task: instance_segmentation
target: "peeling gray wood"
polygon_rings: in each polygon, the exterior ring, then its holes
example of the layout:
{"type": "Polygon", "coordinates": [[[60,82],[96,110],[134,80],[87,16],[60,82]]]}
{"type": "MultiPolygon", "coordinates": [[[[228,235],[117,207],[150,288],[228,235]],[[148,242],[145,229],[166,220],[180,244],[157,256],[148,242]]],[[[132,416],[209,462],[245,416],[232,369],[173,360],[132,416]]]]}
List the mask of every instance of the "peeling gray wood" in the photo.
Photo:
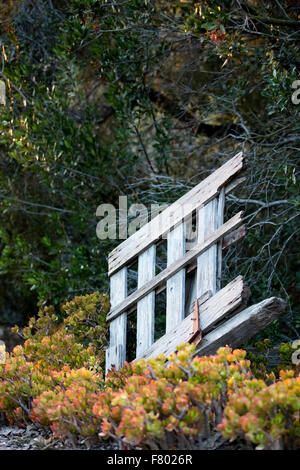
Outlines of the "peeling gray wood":
{"type": "Polygon", "coordinates": [[[197,350],[197,355],[206,355],[215,354],[219,347],[222,347],[227,345],[233,348],[240,347],[260,331],[265,328],[281,315],[284,311],[286,307],[285,301],[279,298],[272,297],[257,304],[251,306],[237,314],[206,335],[202,340],[197,350]]]}
{"type": "Polygon", "coordinates": [[[217,196],[221,188],[225,185],[236,175],[243,169],[243,156],[241,152],[227,162],[201,182],[191,190],[153,219],[112,251],[109,256],[109,274],[110,276],[154,243],[162,236],[163,238],[169,232],[171,228],[176,226],[194,211],[210,201],[217,196]]]}
{"type": "MultiPolygon", "coordinates": [[[[222,254],[223,240],[220,240],[217,245],[217,259],[216,280],[216,291],[220,290],[221,286],[222,278],[222,254]]],[[[225,188],[222,188],[219,195],[218,199],[217,220],[217,227],[221,227],[224,222],[224,218],[225,198],[225,188]]]]}
{"type": "MultiPolygon", "coordinates": [[[[117,368],[121,367],[126,359],[126,344],[127,322],[127,314],[124,312],[110,323],[110,342],[109,347],[106,351],[106,374],[113,364],[117,368]],[[120,344],[123,348],[119,348],[120,344]]],[[[111,308],[117,305],[125,299],[127,294],[127,268],[124,267],[110,278],[110,296],[111,308]]]]}
{"type": "MultiPolygon", "coordinates": [[[[166,301],[166,330],[167,334],[171,330],[184,319],[185,295],[185,269],[182,269],[171,277],[167,282],[166,290],[167,294],[166,301]]],[[[173,230],[169,232],[167,240],[167,267],[178,260],[181,256],[185,254],[185,224],[182,223],[173,230]]]]}
{"type": "Polygon", "coordinates": [[[240,240],[245,237],[246,233],[246,227],[247,226],[243,225],[241,227],[227,235],[223,238],[222,249],[223,250],[225,250],[240,240]]]}
{"type": "MultiPolygon", "coordinates": [[[[154,320],[155,298],[155,291],[152,291],[137,303],[137,337],[136,356],[140,355],[151,346],[154,340],[154,320]]],[[[138,257],[138,288],[141,288],[146,283],[152,279],[155,275],[156,247],[153,245],[138,257]]]]}
{"type": "Polygon", "coordinates": [[[6,104],[6,85],[4,81],[2,80],[0,80],[0,104],[5,106],[6,104]]]}
{"type": "MultiPolygon", "coordinates": [[[[185,309],[185,316],[187,316],[193,303],[197,299],[196,290],[196,284],[195,279],[191,278],[190,280],[186,275],[186,281],[185,288],[186,292],[185,309]]],[[[234,244],[240,240],[245,236],[246,232],[246,226],[242,225],[241,227],[233,231],[227,235],[223,237],[222,247],[222,251],[227,249],[234,244]]],[[[195,277],[197,265],[197,261],[195,261],[186,268],[186,273],[192,273],[194,278],[195,277]]],[[[155,290],[155,294],[158,295],[166,289],[166,283],[161,283],[155,290]]],[[[135,304],[129,308],[127,313],[129,314],[136,310],[135,304]]]]}
{"type": "MultiPolygon", "coordinates": [[[[243,225],[241,227],[233,231],[227,235],[223,237],[222,247],[222,251],[227,249],[234,244],[242,239],[246,234],[246,227],[247,226],[243,225]]],[[[193,262],[192,264],[188,266],[187,270],[187,274],[193,271],[197,268],[197,262],[193,262]]]]}
{"type": "MultiPolygon", "coordinates": [[[[203,303],[199,305],[200,327],[203,333],[207,332],[210,329],[218,322],[238,308],[241,305],[243,297],[243,280],[242,275],[238,277],[217,293],[205,301],[205,295],[209,296],[212,293],[204,293],[203,303]]],[[[182,343],[188,342],[193,335],[194,310],[178,325],[170,332],[165,335],[153,344],[143,355],[139,356],[145,358],[155,357],[161,353],[168,355],[175,351],[177,346],[182,343]]]]}
{"type": "Polygon", "coordinates": [[[217,323],[237,309],[243,303],[244,284],[242,276],[239,276],[226,285],[223,289],[219,291],[208,301],[207,301],[199,311],[200,315],[200,327],[203,332],[204,333],[210,330],[217,323]]]}
{"type": "Polygon", "coordinates": [[[118,369],[123,365],[124,359],[124,350],[123,345],[119,344],[113,346],[106,349],[106,374],[113,366],[117,369],[118,369]]]}
{"type": "MultiPolygon", "coordinates": [[[[118,316],[135,304],[142,298],[182,269],[192,262],[202,253],[213,245],[225,235],[236,229],[236,228],[242,224],[242,218],[243,212],[241,211],[225,223],[202,243],[196,246],[165,269],[142,287],[134,292],[118,305],[114,309],[113,306],[107,317],[107,321],[110,321],[118,316]]],[[[205,289],[209,291],[213,289],[205,289]]]]}
{"type": "MultiPolygon", "coordinates": [[[[212,290],[213,294],[216,292],[217,268],[217,244],[215,243],[198,257],[197,262],[197,281],[196,279],[197,287],[197,297],[199,297],[208,290],[212,290]]],[[[204,243],[205,240],[214,233],[217,227],[218,215],[218,200],[215,198],[198,211],[198,243],[204,243]]]]}
{"type": "Polygon", "coordinates": [[[233,179],[227,186],[226,184],[225,191],[225,197],[246,181],[247,179],[246,177],[242,176],[243,177],[233,179]]]}

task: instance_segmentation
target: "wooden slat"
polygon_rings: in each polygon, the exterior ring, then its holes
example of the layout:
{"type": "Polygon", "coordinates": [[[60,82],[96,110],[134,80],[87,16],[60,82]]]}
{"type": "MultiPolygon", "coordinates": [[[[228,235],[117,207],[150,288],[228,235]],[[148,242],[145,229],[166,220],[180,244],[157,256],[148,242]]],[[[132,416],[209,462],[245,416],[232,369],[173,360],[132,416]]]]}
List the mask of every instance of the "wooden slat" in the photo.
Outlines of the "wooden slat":
{"type": "Polygon", "coordinates": [[[215,324],[221,320],[231,312],[237,309],[242,304],[243,300],[244,284],[242,276],[238,276],[221,290],[216,293],[210,300],[205,303],[200,311],[200,327],[203,332],[209,331],[215,324]]]}
{"type": "Polygon", "coordinates": [[[124,353],[123,346],[120,344],[107,348],[106,351],[106,374],[113,366],[117,368],[118,369],[123,365],[124,359],[124,353]]]}
{"type": "MultiPolygon", "coordinates": [[[[186,292],[188,288],[188,292],[186,294],[186,298],[185,311],[188,312],[192,304],[197,297],[196,288],[196,273],[192,273],[197,269],[197,260],[191,264],[187,267],[186,272],[187,279],[186,284],[186,292]],[[192,276],[187,276],[188,274],[192,274],[192,276]]],[[[220,241],[218,245],[218,249],[222,252],[244,237],[246,233],[246,227],[247,226],[243,225],[234,231],[223,237],[222,241],[220,241]]],[[[218,268],[217,274],[217,292],[221,287],[221,275],[218,273],[222,273],[222,254],[218,254],[217,258],[218,260],[217,266],[218,268]]],[[[165,285],[161,285],[156,291],[156,295],[157,294],[165,289],[165,285]]],[[[194,243],[192,247],[196,246],[194,243]]],[[[185,317],[187,314],[185,312],[185,317]]]]}
{"type": "MultiPolygon", "coordinates": [[[[242,226],[223,237],[222,246],[222,251],[227,249],[238,241],[242,239],[246,234],[246,227],[247,226],[243,225],[242,226]]],[[[194,262],[190,265],[189,265],[186,271],[189,273],[193,271],[197,268],[197,262],[194,262]]],[[[163,286],[160,291],[158,288],[159,292],[163,290],[163,286]]]]}
{"type": "MultiPolygon", "coordinates": [[[[215,244],[198,257],[197,262],[197,270],[196,287],[197,297],[199,297],[207,291],[210,290],[214,293],[216,292],[217,260],[217,245],[215,244]]],[[[217,227],[218,205],[218,201],[216,197],[198,211],[198,244],[204,243],[204,242],[210,235],[214,233],[217,227]]]]}
{"type": "MultiPolygon", "coordinates": [[[[186,251],[188,251],[194,247],[197,243],[197,232],[192,226],[192,215],[190,215],[185,219],[186,225],[187,238],[186,247],[186,251]]],[[[219,199],[220,201],[220,196],[223,204],[225,205],[226,196],[229,194],[246,181],[246,177],[242,177],[240,178],[234,178],[232,182],[225,186],[220,190],[219,199]],[[222,191],[224,194],[221,195],[222,191]]],[[[219,227],[223,222],[219,222],[219,227]]],[[[223,245],[221,249],[224,249],[223,245]]],[[[235,240],[238,241],[238,238],[235,240]]],[[[219,213],[219,208],[218,211],[219,213]]]]}
{"type": "Polygon", "coordinates": [[[0,104],[5,106],[6,104],[6,85],[4,81],[2,80],[0,80],[0,104]]]}
{"type": "Polygon", "coordinates": [[[233,348],[241,346],[260,331],[265,328],[283,313],[286,307],[286,303],[281,298],[272,297],[241,311],[209,333],[205,336],[197,349],[197,355],[207,355],[216,353],[219,347],[222,347],[228,345],[233,348]]]}
{"type": "Polygon", "coordinates": [[[109,275],[111,275],[138,255],[159,239],[167,234],[171,228],[176,226],[196,209],[207,203],[219,194],[220,189],[242,170],[243,164],[243,157],[241,152],[234,157],[210,175],[191,190],[153,219],[112,251],[109,256],[109,275]]]}
{"type": "Polygon", "coordinates": [[[117,306],[111,310],[107,317],[107,321],[110,321],[118,316],[122,313],[127,310],[139,300],[152,291],[161,284],[169,279],[169,278],[195,260],[198,256],[228,233],[236,229],[242,222],[243,211],[241,211],[224,224],[205,240],[205,242],[196,246],[168,267],[162,271],[150,281],[141,288],[135,291],[117,306]]]}
{"type": "Polygon", "coordinates": [[[243,225],[241,227],[229,234],[223,238],[222,249],[223,250],[225,250],[234,244],[238,241],[245,237],[246,233],[246,227],[247,226],[243,225]]]}
{"type": "Polygon", "coordinates": [[[226,184],[225,191],[225,195],[227,196],[229,194],[246,181],[247,179],[244,175],[243,177],[237,178],[236,178],[227,185],[226,184]]]}
{"type": "MultiPolygon", "coordinates": [[[[127,322],[127,314],[124,312],[110,323],[110,342],[109,347],[106,351],[106,374],[113,364],[117,369],[122,366],[126,358],[126,344],[127,322]]],[[[110,282],[110,300],[112,308],[117,305],[125,299],[127,294],[127,268],[125,267],[111,277],[110,282]]]]}
{"type": "MultiPolygon", "coordinates": [[[[203,333],[207,332],[210,329],[218,322],[235,310],[242,303],[243,289],[243,280],[242,276],[238,276],[238,277],[209,299],[206,302],[199,306],[200,326],[203,333]]],[[[178,345],[189,341],[193,335],[193,328],[194,310],[185,319],[170,332],[165,335],[153,344],[141,357],[146,358],[154,357],[162,353],[168,355],[175,351],[178,345]]]]}
{"type": "MultiPolygon", "coordinates": [[[[151,346],[154,340],[154,320],[155,298],[155,291],[152,291],[137,303],[137,337],[136,356],[140,355],[151,346]]],[[[153,245],[140,255],[138,261],[138,288],[141,288],[146,283],[152,279],[155,275],[156,247],[153,245]]]]}
{"type": "MultiPolygon", "coordinates": [[[[245,225],[236,231],[235,230],[236,235],[236,239],[231,241],[231,235],[225,236],[223,245],[222,250],[226,249],[232,244],[238,241],[245,236],[246,232],[245,225]],[[244,230],[243,233],[238,231],[240,230],[244,230]],[[227,240],[230,242],[227,244],[227,240]]],[[[227,195],[227,194],[231,193],[237,187],[246,181],[246,176],[241,178],[236,178],[230,183],[221,189],[225,189],[225,200],[227,195]]],[[[186,242],[186,251],[188,251],[194,247],[197,243],[196,234],[195,232],[195,240],[190,241],[190,237],[194,234],[192,233],[186,233],[188,238],[186,242]]],[[[190,225],[192,221],[192,215],[190,214],[185,220],[186,232],[192,230],[190,225]]],[[[128,269],[136,263],[136,257],[132,257],[126,264],[128,269]]],[[[165,238],[160,238],[156,243],[156,250],[161,244],[165,243],[165,238]]]]}
{"type": "MultiPolygon", "coordinates": [[[[221,289],[222,255],[222,239],[217,244],[213,246],[199,257],[197,261],[197,272],[190,289],[190,294],[186,308],[194,301],[194,299],[202,295],[207,289],[211,289],[214,293],[221,289]]],[[[211,201],[205,206],[200,209],[199,208],[197,222],[198,228],[197,233],[198,239],[196,242],[200,243],[217,228],[223,224],[224,220],[225,190],[225,186],[221,190],[218,198],[211,201]]],[[[193,243],[189,243],[189,247],[193,249],[193,243]]]]}
{"type": "MultiPolygon", "coordinates": [[[[222,276],[222,254],[223,240],[220,240],[217,246],[217,263],[216,284],[216,291],[220,290],[221,286],[222,276]]],[[[217,224],[217,227],[219,227],[224,223],[224,219],[225,197],[225,188],[222,188],[219,195],[218,200],[217,224]]]]}
{"type": "MultiPolygon", "coordinates": [[[[171,277],[167,282],[166,314],[166,332],[170,331],[179,323],[184,319],[185,293],[185,269],[182,269],[171,277]]],[[[185,252],[185,224],[183,222],[168,234],[167,243],[167,266],[169,266],[181,257],[185,252]]]]}
{"type": "MultiPolygon", "coordinates": [[[[246,226],[242,224],[242,226],[223,237],[222,246],[222,251],[227,249],[234,244],[240,240],[245,236],[246,232],[246,226]]],[[[194,271],[197,267],[197,261],[196,260],[186,268],[186,274],[194,271]]],[[[158,295],[166,289],[166,283],[161,283],[155,290],[155,294],[158,295]]],[[[136,310],[136,306],[134,305],[129,308],[127,313],[129,314],[136,310]]],[[[193,298],[193,293],[188,297],[191,299],[196,299],[196,294],[193,298]]],[[[187,289],[187,280],[184,288],[187,289]]],[[[190,289],[194,289],[193,285],[190,289]]],[[[185,308],[185,310],[187,306],[187,302],[185,308]]]]}
{"type": "MultiPolygon", "coordinates": [[[[241,227],[233,231],[227,235],[223,237],[222,246],[222,251],[224,251],[234,244],[241,240],[246,234],[246,227],[247,226],[243,225],[241,227]]],[[[186,269],[186,273],[190,273],[197,269],[197,261],[194,261],[193,263],[189,265],[186,269]]],[[[162,292],[166,289],[166,284],[162,284],[158,287],[157,287],[155,291],[156,295],[160,294],[162,292]]]]}

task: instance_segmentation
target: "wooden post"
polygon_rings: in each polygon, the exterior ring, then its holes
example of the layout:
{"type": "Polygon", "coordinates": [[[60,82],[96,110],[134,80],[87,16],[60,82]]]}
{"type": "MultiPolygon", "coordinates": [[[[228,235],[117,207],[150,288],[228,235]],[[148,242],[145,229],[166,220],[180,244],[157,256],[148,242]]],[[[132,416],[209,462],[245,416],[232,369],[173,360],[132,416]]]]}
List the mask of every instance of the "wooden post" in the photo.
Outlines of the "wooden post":
{"type": "MultiPolygon", "coordinates": [[[[213,295],[216,293],[217,285],[216,278],[217,280],[217,245],[214,244],[197,258],[197,298],[201,297],[206,291],[212,291],[213,295]]],[[[217,198],[215,198],[198,211],[198,243],[202,243],[217,229],[218,215],[218,203],[217,198]]]]}
{"type": "Polygon", "coordinates": [[[253,305],[242,311],[223,323],[205,336],[197,349],[197,355],[206,355],[215,354],[219,347],[222,347],[228,345],[233,348],[241,346],[252,337],[258,333],[261,329],[265,328],[283,313],[286,307],[286,302],[279,298],[271,297],[257,304],[253,305]]]}
{"type": "MultiPolygon", "coordinates": [[[[113,364],[117,368],[121,367],[126,359],[126,344],[127,322],[127,315],[125,311],[110,323],[110,343],[109,347],[106,351],[106,374],[113,364]]],[[[125,267],[110,277],[110,295],[111,307],[117,306],[121,301],[125,300],[127,293],[127,267],[125,267]]]]}
{"type": "MultiPolygon", "coordinates": [[[[137,337],[136,356],[138,357],[151,346],[154,340],[154,320],[155,298],[155,291],[153,291],[137,302],[137,337]]],[[[138,257],[138,288],[142,287],[146,282],[151,280],[155,275],[156,247],[154,244],[138,257]]]]}
{"type": "MultiPolygon", "coordinates": [[[[216,285],[216,289],[218,292],[221,288],[222,274],[222,249],[223,241],[222,239],[218,242],[217,249],[217,268],[216,285]]],[[[217,228],[218,228],[223,225],[224,221],[224,217],[225,197],[225,188],[223,187],[220,192],[218,199],[218,203],[217,224],[217,228]]]]}
{"type": "MultiPolygon", "coordinates": [[[[185,301],[185,269],[182,269],[173,276],[167,281],[166,319],[166,333],[170,331],[179,323],[184,319],[185,301]]],[[[185,223],[183,222],[167,234],[167,265],[169,266],[185,253],[185,223]]]]}
{"type": "Polygon", "coordinates": [[[0,80],[0,104],[5,106],[6,104],[6,85],[4,81],[2,80],[0,80]]]}

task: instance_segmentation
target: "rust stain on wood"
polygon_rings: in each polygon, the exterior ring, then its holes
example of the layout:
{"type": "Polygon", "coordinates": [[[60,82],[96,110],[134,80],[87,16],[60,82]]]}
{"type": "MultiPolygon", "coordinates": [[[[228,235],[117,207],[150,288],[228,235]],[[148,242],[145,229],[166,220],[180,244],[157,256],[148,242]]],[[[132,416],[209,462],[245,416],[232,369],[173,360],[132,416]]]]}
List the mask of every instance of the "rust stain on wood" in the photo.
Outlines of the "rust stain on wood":
{"type": "Polygon", "coordinates": [[[200,323],[199,304],[198,299],[195,300],[194,308],[193,327],[193,333],[189,341],[189,342],[194,344],[197,345],[201,342],[202,338],[202,331],[200,327],[200,323]]]}

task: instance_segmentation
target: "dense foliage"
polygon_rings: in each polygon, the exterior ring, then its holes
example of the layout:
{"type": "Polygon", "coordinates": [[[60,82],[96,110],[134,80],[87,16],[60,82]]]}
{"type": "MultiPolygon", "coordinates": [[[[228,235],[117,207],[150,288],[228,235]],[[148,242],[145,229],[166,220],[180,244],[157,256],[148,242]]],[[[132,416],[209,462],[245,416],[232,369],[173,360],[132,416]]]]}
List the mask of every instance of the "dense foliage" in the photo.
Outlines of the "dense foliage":
{"type": "Polygon", "coordinates": [[[40,311],[38,319],[31,319],[28,326],[22,331],[26,339],[24,346],[17,346],[11,354],[7,353],[6,364],[0,365],[0,410],[5,413],[10,422],[22,426],[30,420],[51,428],[55,437],[76,444],[79,440],[89,446],[104,439],[117,440],[120,448],[159,449],[206,449],[220,438],[220,430],[226,439],[238,440],[241,446],[254,446],[270,449],[293,449],[299,447],[299,370],[289,363],[280,371],[279,378],[272,372],[260,369],[259,379],[253,373],[251,363],[244,350],[233,350],[228,347],[220,348],[214,356],[196,357],[194,345],[181,345],[176,352],[168,357],[161,355],[154,359],[126,363],[120,371],[111,370],[104,381],[103,374],[103,345],[105,341],[105,329],[103,325],[103,315],[107,310],[107,299],[97,293],[76,299],[62,307],[67,315],[60,323],[50,308],[40,311]],[[97,344],[93,343],[97,334],[97,344]]]}
{"type": "MultiPolygon", "coordinates": [[[[299,370],[291,367],[292,344],[281,344],[280,353],[285,372],[267,373],[265,348],[270,347],[266,335],[274,344],[299,338],[299,206],[299,104],[292,102],[295,81],[300,80],[299,33],[300,6],[298,0],[179,0],[134,0],[109,2],[102,0],[0,0],[0,80],[5,86],[6,104],[1,95],[0,165],[0,324],[20,324],[15,329],[25,340],[0,365],[0,408],[11,422],[22,424],[30,419],[50,427],[59,439],[83,440],[116,439],[122,447],[159,448],[204,448],[217,427],[225,438],[237,439],[259,448],[299,448],[299,370]],[[224,258],[224,283],[241,273],[250,287],[252,303],[274,294],[287,300],[287,313],[254,340],[262,340],[261,356],[225,347],[210,357],[193,357],[193,346],[180,347],[168,360],[164,357],[126,364],[120,372],[112,371],[104,382],[103,373],[107,328],[104,320],[109,308],[106,256],[119,240],[99,240],[96,235],[96,208],[103,203],[118,205],[120,195],[128,195],[130,203],[171,203],[241,149],[247,161],[247,181],[228,199],[227,216],[241,209],[246,210],[247,236],[239,246],[230,248],[224,258]]],[[[136,273],[129,271],[130,282],[136,282],[136,273]]],[[[163,317],[155,320],[163,333],[163,317]]]]}
{"type": "Polygon", "coordinates": [[[267,387],[264,381],[256,379],[245,381],[244,385],[242,390],[231,394],[224,415],[223,421],[219,428],[223,433],[225,437],[235,438],[240,435],[257,445],[257,448],[262,449],[266,448],[275,450],[282,449],[299,449],[300,441],[300,377],[294,377],[294,371],[281,371],[281,380],[267,387]]]}
{"type": "Polygon", "coordinates": [[[82,379],[86,384],[94,379],[97,383],[103,381],[104,351],[107,329],[105,320],[109,305],[108,297],[97,292],[83,297],[76,297],[61,307],[63,320],[61,320],[55,315],[53,307],[46,307],[40,310],[37,318],[32,317],[27,327],[20,332],[18,326],[13,331],[19,331],[25,341],[23,346],[15,346],[13,353],[7,353],[5,364],[0,364],[0,409],[5,412],[11,421],[22,422],[28,420],[31,409],[32,401],[44,391],[48,391],[60,387],[64,388],[65,384],[76,380],[78,375],[77,385],[79,386],[82,379]]]}
{"type": "Polygon", "coordinates": [[[0,165],[1,228],[0,233],[0,315],[3,322],[23,322],[38,300],[42,306],[50,301],[56,308],[63,299],[107,288],[106,255],[117,241],[97,240],[95,208],[104,201],[118,206],[118,195],[129,194],[129,202],[162,203],[173,201],[201,178],[239,150],[244,150],[247,161],[247,183],[229,200],[228,214],[241,208],[246,210],[248,233],[244,243],[229,250],[224,261],[224,282],[241,272],[251,287],[253,302],[271,295],[280,295],[288,301],[287,314],[267,331],[276,341],[296,338],[299,333],[299,265],[296,254],[299,232],[299,165],[299,106],[292,103],[293,83],[299,76],[299,3],[291,0],[271,1],[187,1],[175,2],[134,0],[113,3],[95,0],[14,0],[0,3],[0,11],[3,19],[0,32],[2,63],[0,78],[5,82],[7,95],[6,106],[1,108],[0,165]]]}

